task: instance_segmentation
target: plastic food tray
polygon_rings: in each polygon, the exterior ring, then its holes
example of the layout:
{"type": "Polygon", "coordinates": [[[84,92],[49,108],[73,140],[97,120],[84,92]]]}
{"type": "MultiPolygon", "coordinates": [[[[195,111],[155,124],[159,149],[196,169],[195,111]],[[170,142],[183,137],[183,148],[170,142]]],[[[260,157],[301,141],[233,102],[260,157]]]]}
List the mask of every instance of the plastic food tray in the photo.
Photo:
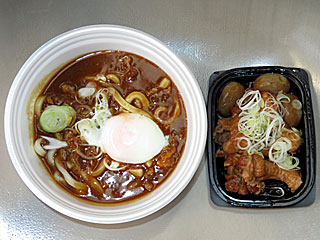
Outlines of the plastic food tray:
{"type": "Polygon", "coordinates": [[[315,129],[310,90],[311,77],[305,70],[297,68],[289,68],[277,66],[267,66],[265,67],[256,67],[238,68],[225,71],[214,72],[211,76],[209,81],[208,110],[208,165],[210,185],[210,193],[212,201],[219,206],[229,206],[263,208],[299,206],[307,206],[312,204],[315,199],[316,154],[315,129]],[[303,131],[302,139],[304,140],[299,151],[296,155],[300,160],[301,175],[303,183],[293,194],[284,182],[276,180],[268,180],[264,181],[266,185],[265,191],[259,195],[249,194],[243,196],[239,194],[226,191],[225,186],[225,180],[224,157],[216,157],[215,153],[219,146],[213,139],[213,133],[219,118],[222,118],[217,111],[218,100],[224,86],[231,81],[236,81],[247,87],[259,76],[266,73],[279,73],[285,76],[291,83],[290,92],[296,95],[301,100],[303,107],[303,114],[301,122],[296,128],[303,131]]]}

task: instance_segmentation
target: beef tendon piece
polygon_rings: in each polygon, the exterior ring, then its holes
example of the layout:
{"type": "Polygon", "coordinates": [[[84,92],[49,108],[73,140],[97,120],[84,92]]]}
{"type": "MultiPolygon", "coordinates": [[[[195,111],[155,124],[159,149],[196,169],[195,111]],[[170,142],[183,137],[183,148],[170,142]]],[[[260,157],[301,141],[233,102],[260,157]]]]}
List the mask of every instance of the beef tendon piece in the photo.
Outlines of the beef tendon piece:
{"type": "Polygon", "coordinates": [[[217,127],[216,127],[213,135],[215,142],[219,144],[219,145],[223,145],[223,143],[227,141],[230,135],[230,132],[225,130],[222,126],[223,125],[217,125],[217,127]]]}
{"type": "Polygon", "coordinates": [[[227,142],[231,134],[239,132],[237,126],[240,118],[238,117],[232,117],[230,118],[225,118],[219,119],[216,127],[213,134],[213,137],[216,143],[218,143],[219,145],[223,145],[226,141],[227,142]]]}
{"type": "Polygon", "coordinates": [[[245,195],[248,194],[248,189],[247,185],[245,181],[239,177],[236,177],[231,179],[227,181],[226,180],[225,186],[227,191],[231,192],[235,192],[241,194],[241,195],[245,195]]]}

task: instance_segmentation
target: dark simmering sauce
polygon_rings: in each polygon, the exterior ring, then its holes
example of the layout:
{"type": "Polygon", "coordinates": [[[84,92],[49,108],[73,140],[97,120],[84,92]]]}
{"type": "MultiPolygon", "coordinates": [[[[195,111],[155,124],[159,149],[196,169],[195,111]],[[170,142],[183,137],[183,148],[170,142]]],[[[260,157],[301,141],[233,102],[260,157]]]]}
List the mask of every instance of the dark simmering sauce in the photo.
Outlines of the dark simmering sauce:
{"type": "MultiPolygon", "coordinates": [[[[59,105],[67,104],[75,110],[76,116],[72,124],[61,131],[56,133],[50,133],[43,131],[39,123],[39,115],[34,114],[34,142],[42,136],[48,136],[66,142],[68,146],[51,151],[53,162],[48,159],[49,152],[44,156],[39,156],[55,182],[76,197],[95,202],[104,203],[114,203],[127,201],[139,198],[159,187],[170,175],[176,167],[183,152],[187,136],[187,122],[186,113],[183,101],[176,86],[165,72],[153,63],[142,57],[131,53],[119,51],[98,51],[81,56],[65,65],[49,82],[38,98],[43,98],[43,103],[40,108],[40,114],[50,105],[59,105]],[[168,139],[169,144],[162,149],[160,153],[145,163],[139,164],[130,164],[117,162],[117,170],[112,170],[105,168],[103,163],[111,164],[114,160],[106,153],[98,154],[99,148],[87,144],[75,127],[75,123],[82,119],[91,118],[94,113],[95,100],[94,96],[81,98],[78,91],[89,83],[97,90],[112,86],[118,92],[124,100],[131,92],[140,92],[147,98],[149,103],[148,107],[144,106],[137,98],[129,104],[148,113],[159,127],[168,139]],[[83,184],[88,188],[85,190],[76,188],[69,184],[61,170],[57,166],[58,160],[73,180],[83,184]],[[116,76],[121,82],[117,83],[105,77],[109,74],[116,76]],[[177,105],[180,111],[175,116],[176,110],[177,105]],[[157,109],[165,109],[168,111],[157,111],[157,109]],[[166,79],[164,85],[162,79],[166,79]]],[[[108,96],[109,108],[113,117],[126,111],[113,96],[108,96]]],[[[41,147],[45,146],[49,142],[42,140],[41,147]]]]}

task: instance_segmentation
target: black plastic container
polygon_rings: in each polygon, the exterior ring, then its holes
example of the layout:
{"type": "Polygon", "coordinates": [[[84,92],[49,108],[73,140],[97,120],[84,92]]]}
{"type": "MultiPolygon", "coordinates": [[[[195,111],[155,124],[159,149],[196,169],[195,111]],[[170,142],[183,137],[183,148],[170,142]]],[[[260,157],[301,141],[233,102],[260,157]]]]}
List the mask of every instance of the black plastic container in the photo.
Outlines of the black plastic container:
{"type": "Polygon", "coordinates": [[[310,90],[311,79],[305,70],[297,68],[288,68],[277,66],[267,66],[265,67],[256,67],[240,68],[216,72],[211,75],[210,82],[208,100],[208,166],[210,181],[210,193],[212,201],[217,205],[222,206],[254,207],[259,208],[284,207],[295,206],[307,206],[312,204],[315,199],[315,186],[316,154],[315,129],[310,90]],[[264,181],[266,185],[265,191],[259,195],[250,194],[242,195],[226,191],[225,186],[225,170],[223,165],[224,161],[223,157],[216,157],[215,153],[219,146],[213,139],[213,133],[219,118],[221,118],[217,110],[218,99],[225,85],[231,81],[237,81],[247,87],[259,76],[266,73],[279,73],[285,76],[291,83],[290,92],[296,95],[301,100],[303,107],[303,115],[300,124],[296,127],[303,132],[302,138],[304,139],[299,151],[296,155],[300,160],[301,175],[303,183],[293,194],[284,182],[273,180],[268,180],[264,181]]]}

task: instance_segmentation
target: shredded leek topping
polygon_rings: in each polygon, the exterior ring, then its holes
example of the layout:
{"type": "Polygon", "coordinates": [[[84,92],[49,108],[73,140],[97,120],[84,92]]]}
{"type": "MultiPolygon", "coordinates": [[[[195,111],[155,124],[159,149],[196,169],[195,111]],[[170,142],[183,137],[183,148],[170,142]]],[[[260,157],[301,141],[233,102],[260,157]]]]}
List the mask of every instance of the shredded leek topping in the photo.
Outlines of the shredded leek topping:
{"type": "Polygon", "coordinates": [[[293,146],[292,145],[291,141],[287,138],[281,137],[270,147],[269,152],[269,159],[274,162],[280,167],[288,170],[296,168],[299,164],[299,158],[295,157],[290,154],[288,154],[289,149],[293,146]]]}
{"type": "Polygon", "coordinates": [[[69,145],[64,141],[58,140],[58,139],[46,136],[42,136],[40,137],[48,141],[49,143],[50,144],[46,145],[42,147],[47,150],[63,148],[63,147],[67,147],[69,145]]]}
{"type": "Polygon", "coordinates": [[[88,142],[93,145],[99,146],[99,139],[101,128],[106,120],[111,116],[111,112],[109,110],[107,97],[103,89],[102,89],[97,92],[96,98],[95,111],[95,112],[94,116],[90,119],[89,118],[83,119],[77,122],[75,127],[84,139],[88,142]]]}
{"type": "MultiPolygon", "coordinates": [[[[255,154],[264,155],[260,152],[265,149],[269,149],[269,160],[274,162],[281,168],[289,170],[297,167],[299,163],[299,159],[289,154],[288,152],[292,146],[290,139],[282,137],[282,132],[286,130],[283,118],[285,111],[282,102],[286,103],[290,102],[290,98],[280,92],[276,99],[270,94],[270,95],[265,103],[259,91],[249,90],[237,101],[238,107],[243,111],[238,115],[241,117],[238,123],[238,129],[244,136],[238,138],[237,147],[241,150],[246,150],[250,155],[255,154]]],[[[299,132],[297,129],[293,129],[294,132],[299,132]]]]}
{"type": "Polygon", "coordinates": [[[248,90],[250,91],[246,91],[242,98],[238,99],[237,102],[239,108],[243,111],[241,112],[245,114],[249,112],[254,112],[259,111],[260,107],[264,106],[263,105],[263,100],[259,91],[259,90],[254,91],[252,90],[248,90]]]}
{"type": "Polygon", "coordinates": [[[277,101],[280,101],[284,103],[290,103],[290,98],[284,94],[283,93],[279,93],[277,96],[277,101]]]}

